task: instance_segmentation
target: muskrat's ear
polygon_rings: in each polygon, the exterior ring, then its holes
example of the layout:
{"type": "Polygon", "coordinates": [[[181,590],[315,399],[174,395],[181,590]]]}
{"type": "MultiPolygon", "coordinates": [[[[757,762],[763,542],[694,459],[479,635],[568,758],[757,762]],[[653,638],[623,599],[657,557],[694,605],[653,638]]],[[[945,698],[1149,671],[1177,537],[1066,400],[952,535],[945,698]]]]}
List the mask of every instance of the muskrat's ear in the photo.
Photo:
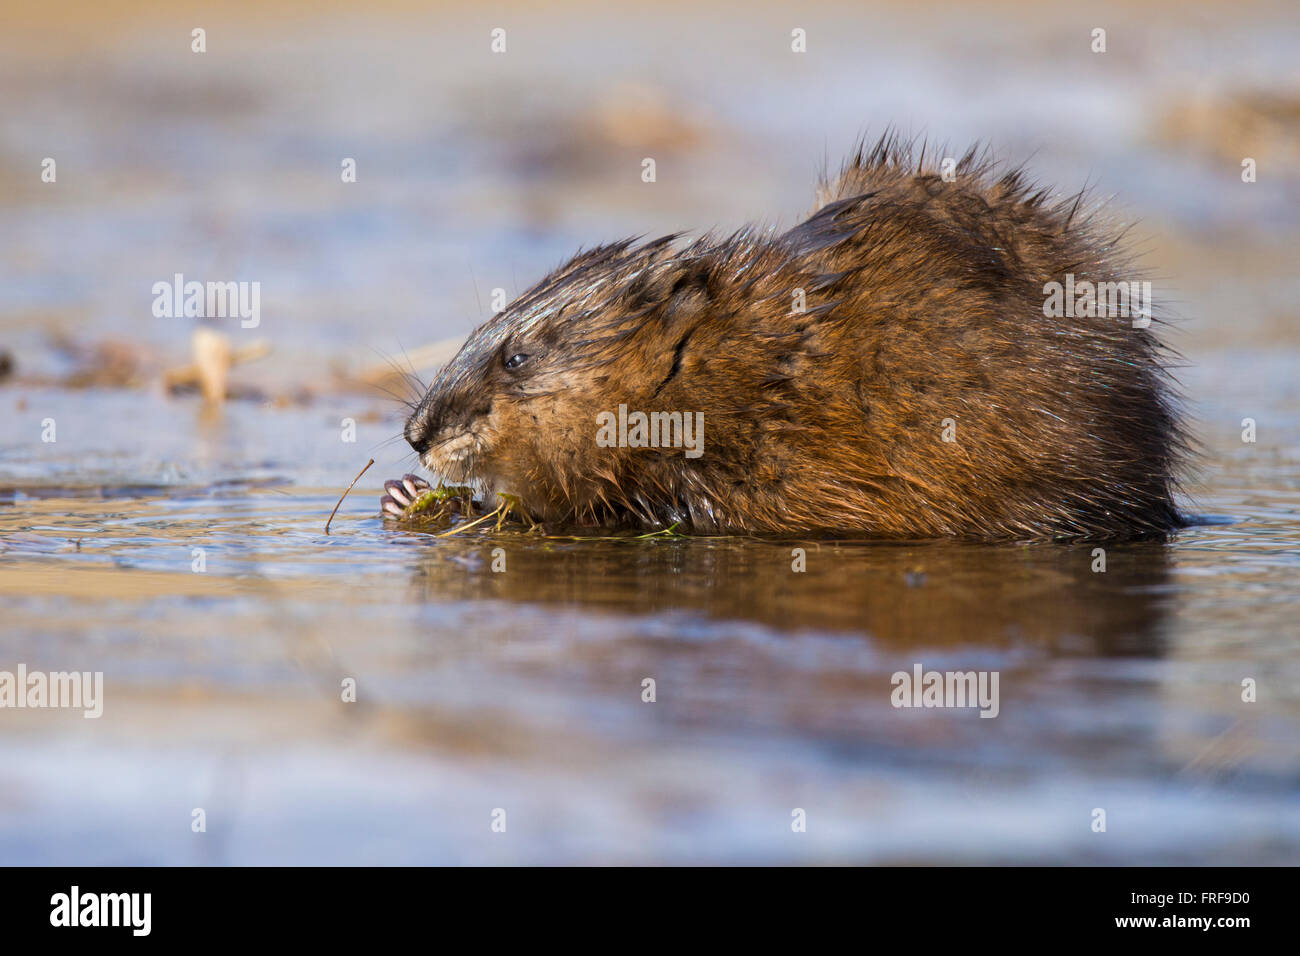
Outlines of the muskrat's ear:
{"type": "Polygon", "coordinates": [[[631,310],[651,308],[657,306],[676,307],[708,297],[710,272],[706,264],[697,260],[684,263],[668,263],[645,271],[628,286],[625,293],[625,304],[631,310]]]}
{"type": "Polygon", "coordinates": [[[702,277],[683,277],[674,287],[665,305],[664,314],[666,321],[673,323],[683,320],[690,321],[696,318],[708,304],[711,298],[707,275],[702,277]]]}
{"type": "Polygon", "coordinates": [[[629,296],[635,304],[646,311],[647,317],[657,316],[665,327],[671,327],[681,322],[692,322],[712,299],[711,274],[706,262],[692,261],[673,268],[660,270],[656,274],[645,277],[635,289],[629,289],[629,296]]]}

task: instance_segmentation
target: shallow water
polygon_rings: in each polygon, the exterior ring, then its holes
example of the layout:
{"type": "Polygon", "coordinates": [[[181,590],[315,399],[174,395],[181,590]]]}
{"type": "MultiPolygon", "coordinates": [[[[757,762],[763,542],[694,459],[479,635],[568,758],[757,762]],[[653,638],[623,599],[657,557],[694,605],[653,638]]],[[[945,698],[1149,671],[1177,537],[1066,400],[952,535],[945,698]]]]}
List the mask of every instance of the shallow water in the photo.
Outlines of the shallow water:
{"type": "MultiPolygon", "coordinates": [[[[346,500],[327,537],[322,527],[338,491],[296,486],[292,458],[267,460],[249,481],[196,482],[172,471],[147,484],[12,485],[0,510],[0,587],[7,657],[34,670],[103,670],[105,716],[90,722],[76,712],[6,711],[0,853],[7,861],[200,862],[711,860],[1288,862],[1299,848],[1300,682],[1294,650],[1300,471],[1293,456],[1272,456],[1268,473],[1216,460],[1220,485],[1203,499],[1208,517],[1169,544],[1110,545],[1100,574],[1089,546],[716,539],[551,540],[515,533],[443,538],[395,529],[375,516],[375,483],[346,500]],[[935,669],[1000,673],[999,714],[892,708],[890,676],[918,664],[935,669]],[[492,840],[488,813],[507,808],[510,840],[492,840]],[[208,809],[209,840],[188,832],[191,808],[208,809]],[[795,806],[813,821],[801,842],[788,831],[795,806]],[[1092,808],[1107,808],[1108,833],[1089,831],[1092,808]],[[1258,680],[1259,702],[1241,703],[1241,679],[1258,680]],[[340,702],[341,680],[357,680],[358,703],[340,702]],[[792,572],[792,548],[804,548],[807,571],[792,572]],[[641,702],[644,678],[656,680],[656,702],[641,702]],[[506,571],[492,573],[493,548],[504,549],[506,571]]],[[[263,413],[283,435],[304,427],[297,412],[263,413]]],[[[224,429],[196,442],[219,466],[224,429]]],[[[147,415],[154,399],[131,395],[120,410],[147,415]]]]}
{"type": "Polygon", "coordinates": [[[1185,85],[1184,54],[1221,87],[1279,73],[1299,43],[1285,7],[1202,13],[1195,23],[1152,9],[1150,25],[1108,19],[1148,52],[1084,74],[1057,70],[1075,23],[1032,19],[1014,4],[985,9],[998,31],[964,13],[932,21],[903,7],[823,9],[809,23],[836,25],[829,55],[806,70],[771,67],[758,40],[789,33],[779,8],[735,22],[719,7],[686,32],[642,23],[617,51],[598,41],[627,22],[589,9],[519,20],[519,57],[489,76],[454,32],[481,26],[472,10],[312,18],[240,22],[231,62],[159,51],[171,22],[157,10],[97,39],[91,56],[35,30],[5,61],[0,170],[57,148],[68,160],[56,200],[17,180],[0,199],[0,328],[28,378],[0,386],[0,669],[103,671],[105,712],[0,709],[0,863],[950,862],[1293,863],[1300,858],[1300,330],[1293,256],[1300,229],[1295,174],[1275,170],[1250,194],[1206,159],[1152,139],[1150,119],[1185,85]],[[1034,170],[1073,186],[1092,174],[1143,216],[1155,265],[1177,302],[1188,407],[1205,450],[1186,503],[1198,522],[1168,542],[1107,546],[1101,574],[1091,545],[709,539],[561,540],[507,533],[441,538],[388,526],[376,515],[380,481],[409,470],[394,402],[325,388],[300,402],[235,401],[217,413],[150,388],[74,390],[40,384],[66,361],[45,340],[52,327],[95,337],[137,338],[181,361],[190,326],[149,316],[149,283],[178,271],[263,280],[272,359],[238,373],[272,395],[318,379],[334,361],[354,366],[470,327],[479,313],[474,285],[520,287],[581,243],[628,233],[798,214],[821,154],[885,118],[1039,153],[1034,170]],[[641,147],[589,131],[599,72],[657,88],[671,105],[699,110],[705,132],[688,148],[661,130],[663,188],[651,196],[616,172],[641,147]],[[892,674],[924,669],[998,672],[998,714],[891,706],[892,674]],[[337,194],[337,156],[356,152],[368,193],[337,194]],[[378,460],[323,533],[337,495],[370,455],[378,460]],[[952,94],[988,75],[969,109],[953,110],[952,94]],[[1080,114],[1114,124],[1110,137],[1089,136],[1080,114]],[[807,833],[791,833],[792,809],[807,811],[807,833]],[[491,832],[493,809],[507,810],[507,834],[491,832]],[[1258,441],[1240,440],[1244,417],[1257,421],[1258,441]],[[1093,808],[1106,809],[1107,832],[1092,832],[1093,808]],[[191,832],[193,809],[206,810],[207,832],[191,832]],[[341,441],[343,418],[357,422],[357,441],[341,441]],[[1242,702],[1242,680],[1256,681],[1257,701],[1242,702]],[[340,700],[345,679],[356,680],[357,702],[340,700]],[[590,55],[554,60],[568,42],[590,55]]]}

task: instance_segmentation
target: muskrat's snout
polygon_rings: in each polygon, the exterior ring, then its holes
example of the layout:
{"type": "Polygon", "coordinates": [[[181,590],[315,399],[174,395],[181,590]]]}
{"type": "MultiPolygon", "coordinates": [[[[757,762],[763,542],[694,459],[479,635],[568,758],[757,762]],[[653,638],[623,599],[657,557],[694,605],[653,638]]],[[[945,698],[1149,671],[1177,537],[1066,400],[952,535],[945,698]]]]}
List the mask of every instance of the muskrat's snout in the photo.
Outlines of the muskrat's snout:
{"type": "Polygon", "coordinates": [[[404,427],[404,437],[422,459],[430,449],[471,429],[475,413],[470,412],[465,402],[456,400],[455,394],[448,395],[447,390],[434,383],[409,417],[404,427]]]}
{"type": "Polygon", "coordinates": [[[450,388],[435,382],[405,423],[403,435],[424,466],[450,480],[467,481],[474,477],[475,468],[485,448],[483,437],[485,417],[491,413],[492,401],[477,401],[472,394],[468,396],[459,388],[450,388]]]}
{"type": "Polygon", "coordinates": [[[404,438],[417,454],[422,458],[432,445],[434,438],[440,429],[440,417],[435,409],[430,408],[429,395],[424,399],[407,420],[404,427],[404,438]]]}

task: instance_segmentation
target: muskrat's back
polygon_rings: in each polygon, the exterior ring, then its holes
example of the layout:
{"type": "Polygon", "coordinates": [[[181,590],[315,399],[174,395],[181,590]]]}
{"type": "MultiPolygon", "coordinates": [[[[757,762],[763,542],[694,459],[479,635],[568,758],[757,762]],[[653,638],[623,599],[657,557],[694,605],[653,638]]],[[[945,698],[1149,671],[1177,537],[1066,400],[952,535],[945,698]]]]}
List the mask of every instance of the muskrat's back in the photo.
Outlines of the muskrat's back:
{"type": "Polygon", "coordinates": [[[811,218],[783,234],[751,230],[675,248],[671,237],[640,245],[624,242],[580,254],[482,327],[437,378],[407,424],[407,438],[435,473],[512,492],[543,520],[721,533],[830,531],[896,537],[1127,536],[1168,531],[1181,523],[1172,498],[1175,470],[1185,448],[1160,344],[1142,317],[1043,314],[1052,282],[1069,290],[1142,279],[1123,252],[1116,227],[1082,209],[1082,195],[1057,204],[1025,184],[1019,171],[1000,176],[971,152],[945,178],[890,138],[869,152],[859,151],[836,179],[823,183],[811,218]],[[703,425],[702,447],[640,447],[626,420],[635,413],[683,413],[703,425]]]}

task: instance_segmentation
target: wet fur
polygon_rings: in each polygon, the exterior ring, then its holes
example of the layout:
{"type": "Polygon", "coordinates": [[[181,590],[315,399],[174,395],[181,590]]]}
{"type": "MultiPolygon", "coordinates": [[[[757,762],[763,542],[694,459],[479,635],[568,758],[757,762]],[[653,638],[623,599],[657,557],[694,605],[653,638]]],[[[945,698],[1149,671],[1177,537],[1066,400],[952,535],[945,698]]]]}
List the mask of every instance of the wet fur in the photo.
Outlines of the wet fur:
{"type": "Polygon", "coordinates": [[[643,243],[627,240],[580,253],[476,331],[435,380],[407,424],[405,435],[429,469],[453,482],[475,481],[520,495],[533,514],[550,521],[715,533],[835,532],[889,537],[1110,538],[1166,533],[1182,524],[1173,500],[1175,476],[1187,448],[1167,370],[1170,356],[1153,334],[1118,318],[1044,318],[1044,284],[1072,272],[1078,281],[1129,281],[1141,278],[1124,249],[1121,230],[1086,205],[1083,193],[1055,203],[1019,170],[1005,172],[973,150],[958,163],[955,182],[943,182],[933,157],[891,135],[851,157],[837,177],[823,179],[811,216],[787,232],[753,229],[679,245],[675,235],[643,243]],[[692,461],[679,449],[599,448],[596,415],[621,404],[642,411],[703,411],[705,454],[692,461]],[[792,314],[792,291],[806,289],[807,312],[792,314]],[[941,440],[945,418],[956,421],[956,442],[941,440]],[[503,367],[518,352],[531,356],[518,372],[503,367]]]}

